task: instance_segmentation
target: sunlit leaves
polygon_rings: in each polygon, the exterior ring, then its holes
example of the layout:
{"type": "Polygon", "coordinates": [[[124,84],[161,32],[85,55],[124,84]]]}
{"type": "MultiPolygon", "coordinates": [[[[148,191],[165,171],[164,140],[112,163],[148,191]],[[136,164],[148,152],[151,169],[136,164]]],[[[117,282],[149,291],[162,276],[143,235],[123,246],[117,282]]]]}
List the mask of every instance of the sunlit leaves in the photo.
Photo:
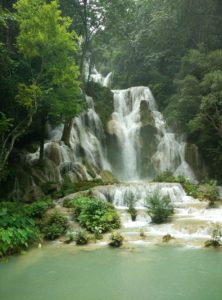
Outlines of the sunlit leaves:
{"type": "Polygon", "coordinates": [[[36,102],[41,96],[42,92],[40,87],[34,84],[27,86],[29,85],[23,84],[19,84],[18,87],[18,93],[16,97],[16,99],[21,106],[28,110],[32,110],[35,109],[36,105],[37,105],[36,102]]]}

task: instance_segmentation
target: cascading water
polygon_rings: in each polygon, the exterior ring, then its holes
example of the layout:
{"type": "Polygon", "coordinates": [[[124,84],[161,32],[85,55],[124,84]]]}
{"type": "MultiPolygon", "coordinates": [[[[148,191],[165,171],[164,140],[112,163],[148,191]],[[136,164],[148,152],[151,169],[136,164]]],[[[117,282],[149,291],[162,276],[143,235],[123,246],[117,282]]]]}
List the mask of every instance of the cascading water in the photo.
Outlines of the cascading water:
{"type": "Polygon", "coordinates": [[[90,76],[90,80],[91,80],[98,83],[103,86],[105,87],[109,87],[111,83],[112,72],[109,72],[105,77],[96,70],[96,68],[94,68],[91,75],[90,76]]]}
{"type": "MultiPolygon", "coordinates": [[[[45,181],[62,181],[63,177],[66,173],[72,181],[81,180],[89,180],[98,177],[99,170],[111,170],[110,165],[106,157],[106,152],[104,144],[104,133],[101,121],[99,117],[95,111],[93,99],[90,97],[86,96],[86,100],[88,109],[78,117],[74,118],[73,125],[71,130],[70,147],[66,146],[61,140],[63,128],[61,125],[51,130],[49,136],[50,140],[45,143],[45,157],[49,162],[42,175],[45,181]],[[88,166],[87,170],[86,164],[88,166]]],[[[36,153],[26,155],[26,160],[30,163],[38,159],[39,153],[39,149],[36,153]]]]}
{"type": "Polygon", "coordinates": [[[192,197],[187,196],[181,185],[177,183],[153,183],[142,181],[144,182],[137,182],[121,183],[116,185],[102,186],[96,187],[91,190],[91,194],[104,200],[112,202],[120,212],[125,238],[130,241],[138,240],[138,229],[143,229],[150,241],[154,240],[154,242],[168,233],[179,241],[195,245],[199,245],[209,238],[214,228],[222,225],[222,208],[214,209],[207,209],[207,202],[201,201],[192,197]],[[146,200],[157,190],[161,196],[169,196],[174,206],[175,213],[170,223],[157,225],[151,223],[151,219],[146,212],[146,200]],[[127,205],[129,197],[133,200],[134,205],[137,210],[137,221],[132,221],[129,214],[127,212],[127,205]]]}
{"type": "MultiPolygon", "coordinates": [[[[157,110],[157,106],[154,98],[148,87],[134,87],[124,90],[114,90],[114,111],[112,115],[112,119],[109,123],[109,132],[117,137],[118,143],[120,147],[121,163],[121,167],[117,171],[113,170],[117,176],[124,180],[140,179],[142,177],[151,177],[156,174],[164,171],[169,170],[178,175],[182,175],[194,180],[195,178],[193,171],[184,159],[185,143],[176,140],[174,133],[169,132],[162,114],[157,110]],[[149,128],[152,127],[156,141],[146,139],[147,144],[155,143],[153,152],[147,160],[153,169],[152,174],[150,174],[148,169],[146,175],[141,176],[140,167],[143,164],[142,159],[143,154],[141,152],[141,131],[143,127],[146,129],[143,123],[145,115],[145,126],[149,125],[149,128]]],[[[147,151],[143,148],[143,152],[147,151]]]]}
{"type": "MultiPolygon", "coordinates": [[[[182,175],[187,177],[191,180],[195,180],[194,173],[185,159],[185,151],[186,143],[177,138],[167,127],[163,115],[158,111],[156,103],[148,87],[133,87],[125,90],[113,90],[114,110],[108,125],[108,131],[106,137],[100,118],[96,112],[92,98],[86,96],[87,111],[74,119],[71,133],[70,146],[66,146],[61,140],[63,128],[62,124],[49,132],[49,139],[45,145],[45,154],[47,161],[46,167],[40,172],[33,170],[32,174],[39,182],[56,181],[62,181],[65,175],[73,181],[84,180],[90,180],[99,176],[101,170],[111,170],[118,179],[125,180],[130,182],[107,186],[96,187],[91,190],[90,194],[111,202],[120,210],[125,233],[132,237],[136,233],[138,238],[138,228],[142,228],[151,236],[162,236],[166,234],[171,234],[175,237],[187,239],[208,238],[211,232],[210,227],[216,222],[222,225],[222,209],[206,209],[207,204],[187,196],[180,184],[160,183],[153,183],[137,180],[152,177],[166,170],[170,170],[176,175],[182,175]],[[146,199],[157,189],[161,195],[168,195],[175,206],[175,214],[171,224],[153,225],[144,206],[146,199]],[[127,211],[126,203],[129,196],[133,198],[138,211],[137,222],[132,222],[127,211]],[[131,182],[136,178],[137,182],[131,182]]],[[[90,78],[104,86],[110,86],[111,72],[105,78],[95,70],[90,78]]],[[[30,164],[38,158],[39,152],[27,155],[26,158],[30,164]]],[[[31,185],[35,186],[35,180],[31,179],[31,185]]]]}
{"type": "MultiPolygon", "coordinates": [[[[48,160],[47,165],[40,176],[42,181],[62,181],[66,173],[72,181],[81,180],[89,180],[93,178],[97,178],[101,170],[109,170],[113,172],[116,177],[122,180],[136,180],[144,178],[152,178],[158,173],[169,169],[177,175],[183,175],[194,180],[194,175],[191,168],[184,159],[185,143],[177,140],[174,133],[169,132],[163,117],[161,113],[157,110],[157,106],[150,90],[146,87],[134,87],[124,90],[113,90],[114,106],[114,111],[108,126],[108,141],[110,136],[114,136],[117,142],[113,144],[111,156],[109,148],[108,154],[105,135],[101,121],[95,110],[93,98],[86,96],[86,100],[88,108],[87,111],[74,119],[70,137],[70,147],[66,146],[61,140],[63,128],[63,124],[49,131],[49,139],[45,144],[45,156],[48,160]],[[112,156],[118,157],[118,164],[113,163],[112,156]]],[[[105,86],[110,84],[111,72],[105,78],[95,70],[91,77],[91,79],[105,86]]],[[[37,159],[39,154],[39,150],[35,153],[26,155],[26,161],[31,163],[37,159]]]]}

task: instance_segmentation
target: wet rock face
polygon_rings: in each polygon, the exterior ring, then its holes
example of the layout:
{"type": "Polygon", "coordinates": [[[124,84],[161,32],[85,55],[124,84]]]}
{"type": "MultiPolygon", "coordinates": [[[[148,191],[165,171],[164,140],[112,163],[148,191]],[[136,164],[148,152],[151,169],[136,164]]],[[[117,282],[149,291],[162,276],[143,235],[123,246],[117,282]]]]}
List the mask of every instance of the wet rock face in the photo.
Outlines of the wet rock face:
{"type": "Polygon", "coordinates": [[[140,175],[142,178],[147,176],[152,177],[155,175],[155,169],[153,164],[151,160],[152,157],[155,153],[157,149],[158,141],[156,136],[157,132],[157,129],[153,126],[149,124],[148,124],[140,128],[140,142],[141,152],[140,171],[140,175]]]}
{"type": "Polygon", "coordinates": [[[149,107],[149,103],[145,100],[141,100],[140,105],[140,120],[142,125],[141,126],[143,127],[147,125],[149,125],[155,128],[155,121],[152,112],[149,107]]]}
{"type": "Polygon", "coordinates": [[[60,148],[58,147],[58,143],[54,143],[56,142],[52,143],[51,142],[51,146],[49,150],[48,148],[48,155],[49,155],[51,160],[57,165],[61,165],[60,164],[62,161],[60,148]]]}
{"type": "Polygon", "coordinates": [[[23,200],[26,202],[33,202],[38,199],[41,199],[44,195],[44,194],[40,187],[36,186],[31,186],[27,188],[25,193],[23,197],[23,200]]]}
{"type": "Polygon", "coordinates": [[[140,119],[141,123],[140,134],[140,146],[141,150],[140,171],[140,175],[142,178],[147,176],[152,177],[155,175],[155,169],[151,160],[152,156],[153,156],[157,149],[158,141],[156,136],[158,132],[157,128],[155,126],[155,121],[152,112],[149,108],[149,104],[146,100],[142,100],[140,104],[140,119]]]}
{"type": "Polygon", "coordinates": [[[207,177],[208,173],[206,165],[198,150],[198,148],[197,146],[193,144],[188,143],[186,144],[185,153],[185,159],[187,162],[192,168],[195,174],[196,178],[200,181],[207,177]]]}

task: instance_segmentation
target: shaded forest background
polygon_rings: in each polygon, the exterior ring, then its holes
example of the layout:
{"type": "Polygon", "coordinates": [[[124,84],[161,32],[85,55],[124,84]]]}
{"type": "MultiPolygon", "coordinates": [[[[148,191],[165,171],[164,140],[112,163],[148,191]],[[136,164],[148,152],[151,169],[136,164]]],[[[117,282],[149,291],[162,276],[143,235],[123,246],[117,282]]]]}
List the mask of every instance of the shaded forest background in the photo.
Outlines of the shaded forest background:
{"type": "Polygon", "coordinates": [[[121,0],[106,1],[67,0],[53,1],[21,0],[14,7],[15,1],[1,1],[0,14],[0,92],[1,96],[0,109],[0,131],[2,146],[6,140],[6,149],[1,148],[0,171],[2,180],[13,173],[7,174],[8,167],[6,163],[12,163],[16,157],[15,153],[28,144],[39,143],[44,145],[44,128],[48,119],[53,124],[61,122],[69,123],[70,118],[84,109],[80,87],[83,91],[87,86],[88,77],[84,68],[85,62],[89,62],[89,70],[93,70],[94,64],[103,75],[113,71],[113,88],[126,88],[139,85],[149,86],[153,93],[172,130],[184,135],[189,142],[196,144],[209,166],[210,176],[220,181],[222,173],[222,25],[222,2],[218,0],[121,0]],[[41,34],[41,25],[46,18],[47,22],[46,39],[37,40],[26,35],[25,27],[33,29],[33,36],[38,29],[41,34]],[[29,23],[25,25],[22,16],[25,12],[29,23]],[[11,145],[12,149],[6,158],[6,154],[11,145]],[[33,106],[36,99],[39,106],[33,106]],[[38,52],[32,51],[37,46],[38,52]],[[61,15],[57,12],[61,9],[61,15]],[[8,142],[13,140],[12,145],[8,142]],[[58,22],[54,22],[56,17],[58,22]]]}

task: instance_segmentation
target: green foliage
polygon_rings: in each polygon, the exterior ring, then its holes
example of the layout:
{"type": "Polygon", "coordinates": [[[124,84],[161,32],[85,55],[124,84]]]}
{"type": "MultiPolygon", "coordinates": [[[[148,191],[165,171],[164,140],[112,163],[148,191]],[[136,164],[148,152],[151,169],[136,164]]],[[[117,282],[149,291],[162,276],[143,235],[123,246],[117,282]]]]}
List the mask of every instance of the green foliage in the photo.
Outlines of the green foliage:
{"type": "Polygon", "coordinates": [[[131,216],[132,221],[135,221],[137,216],[137,210],[135,208],[135,204],[136,200],[133,193],[129,192],[126,196],[126,198],[124,199],[128,207],[128,212],[131,216]]]}
{"type": "Polygon", "coordinates": [[[89,236],[86,230],[82,229],[78,230],[75,234],[74,239],[75,240],[77,245],[84,245],[88,244],[89,240],[89,236]]]}
{"type": "Polygon", "coordinates": [[[145,199],[145,207],[147,207],[149,216],[151,217],[152,222],[158,224],[168,221],[169,217],[173,215],[174,211],[173,205],[171,203],[169,196],[162,196],[158,190],[157,189],[154,193],[145,199]]]}
{"type": "Polygon", "coordinates": [[[205,243],[205,247],[212,247],[217,248],[221,246],[222,246],[221,237],[222,236],[221,233],[221,229],[220,227],[216,227],[212,232],[211,239],[206,241],[205,243]]]}
{"type": "Polygon", "coordinates": [[[10,255],[15,253],[19,253],[21,250],[26,249],[31,246],[35,242],[40,241],[40,234],[34,220],[22,213],[22,209],[16,209],[18,205],[10,203],[7,207],[7,204],[1,203],[0,212],[0,256],[10,255]]]}
{"type": "Polygon", "coordinates": [[[197,144],[202,154],[209,164],[211,175],[220,177],[221,168],[217,168],[222,162],[221,150],[222,128],[222,104],[221,99],[222,91],[221,87],[222,79],[222,51],[218,50],[207,52],[203,47],[198,49],[192,49],[183,57],[180,70],[175,81],[176,92],[172,97],[168,106],[166,112],[169,123],[176,127],[181,131],[186,133],[191,141],[197,144]]]}
{"type": "Polygon", "coordinates": [[[66,240],[64,241],[67,245],[68,244],[74,241],[74,237],[75,238],[73,233],[72,232],[68,232],[66,235],[66,240]]]}
{"type": "Polygon", "coordinates": [[[65,216],[58,211],[56,211],[52,214],[51,214],[49,218],[44,225],[42,229],[42,231],[44,235],[45,238],[49,240],[53,240],[57,238],[66,233],[66,231],[68,228],[69,227],[68,220],[65,216]]]}
{"type": "Polygon", "coordinates": [[[103,185],[105,184],[102,180],[98,179],[94,179],[96,180],[85,181],[81,181],[74,183],[68,180],[64,180],[64,182],[61,188],[61,193],[63,197],[67,195],[81,191],[82,191],[88,190],[94,187],[99,185],[103,185]]]}
{"type": "Polygon", "coordinates": [[[41,144],[40,159],[43,159],[44,148],[43,150],[45,128],[47,120],[54,122],[60,120],[65,120],[72,117],[80,112],[82,108],[82,100],[80,95],[79,80],[78,82],[79,73],[78,68],[75,63],[76,54],[78,50],[77,42],[78,38],[75,32],[69,30],[71,23],[70,19],[62,16],[57,0],[53,0],[49,2],[44,0],[39,1],[35,0],[28,1],[24,0],[20,0],[15,3],[14,7],[18,13],[16,15],[19,26],[19,33],[17,37],[17,48],[26,66],[28,66],[28,74],[18,86],[18,94],[16,98],[23,106],[33,110],[33,114],[41,125],[41,144]]]}
{"type": "Polygon", "coordinates": [[[99,199],[93,198],[81,197],[83,198],[73,199],[72,203],[74,210],[74,215],[76,219],[80,224],[80,225],[86,229],[90,232],[95,233],[104,233],[120,227],[120,219],[112,204],[105,201],[99,199]]]}
{"type": "Polygon", "coordinates": [[[33,218],[39,218],[39,219],[43,218],[43,217],[49,208],[53,208],[55,205],[52,201],[51,199],[46,199],[44,200],[40,200],[33,203],[25,206],[26,214],[33,218]]]}
{"type": "Polygon", "coordinates": [[[171,171],[167,170],[157,175],[153,180],[155,182],[177,182],[178,180],[173,174],[171,171]]]}
{"type": "Polygon", "coordinates": [[[168,170],[157,175],[153,181],[156,182],[165,182],[176,183],[180,183],[184,189],[187,194],[187,195],[191,196],[195,198],[201,198],[202,196],[202,194],[200,193],[198,184],[192,183],[189,179],[182,176],[177,176],[179,177],[174,176],[172,172],[168,170]]]}
{"type": "Polygon", "coordinates": [[[202,194],[202,198],[209,201],[209,207],[214,207],[216,203],[219,199],[219,195],[217,187],[217,182],[214,180],[210,180],[210,181],[204,184],[202,188],[203,189],[202,194]]]}
{"type": "Polygon", "coordinates": [[[111,235],[110,239],[110,243],[108,244],[112,247],[116,247],[117,248],[122,246],[124,239],[122,235],[118,232],[113,232],[111,235]]]}
{"type": "Polygon", "coordinates": [[[161,173],[158,175],[156,177],[153,181],[158,182],[172,182],[180,183],[184,189],[187,195],[197,198],[201,200],[205,200],[209,201],[209,207],[214,207],[215,204],[219,199],[218,191],[217,186],[217,181],[213,180],[211,180],[203,184],[192,183],[189,179],[182,176],[178,176],[178,177],[174,176],[172,172],[168,171],[164,171],[166,172],[161,173]]]}
{"type": "Polygon", "coordinates": [[[200,191],[199,192],[199,188],[198,184],[192,183],[189,179],[182,176],[180,176],[179,175],[177,183],[178,182],[182,185],[184,189],[187,194],[187,195],[191,196],[195,198],[200,198],[201,200],[202,196],[202,195],[200,191]]]}

